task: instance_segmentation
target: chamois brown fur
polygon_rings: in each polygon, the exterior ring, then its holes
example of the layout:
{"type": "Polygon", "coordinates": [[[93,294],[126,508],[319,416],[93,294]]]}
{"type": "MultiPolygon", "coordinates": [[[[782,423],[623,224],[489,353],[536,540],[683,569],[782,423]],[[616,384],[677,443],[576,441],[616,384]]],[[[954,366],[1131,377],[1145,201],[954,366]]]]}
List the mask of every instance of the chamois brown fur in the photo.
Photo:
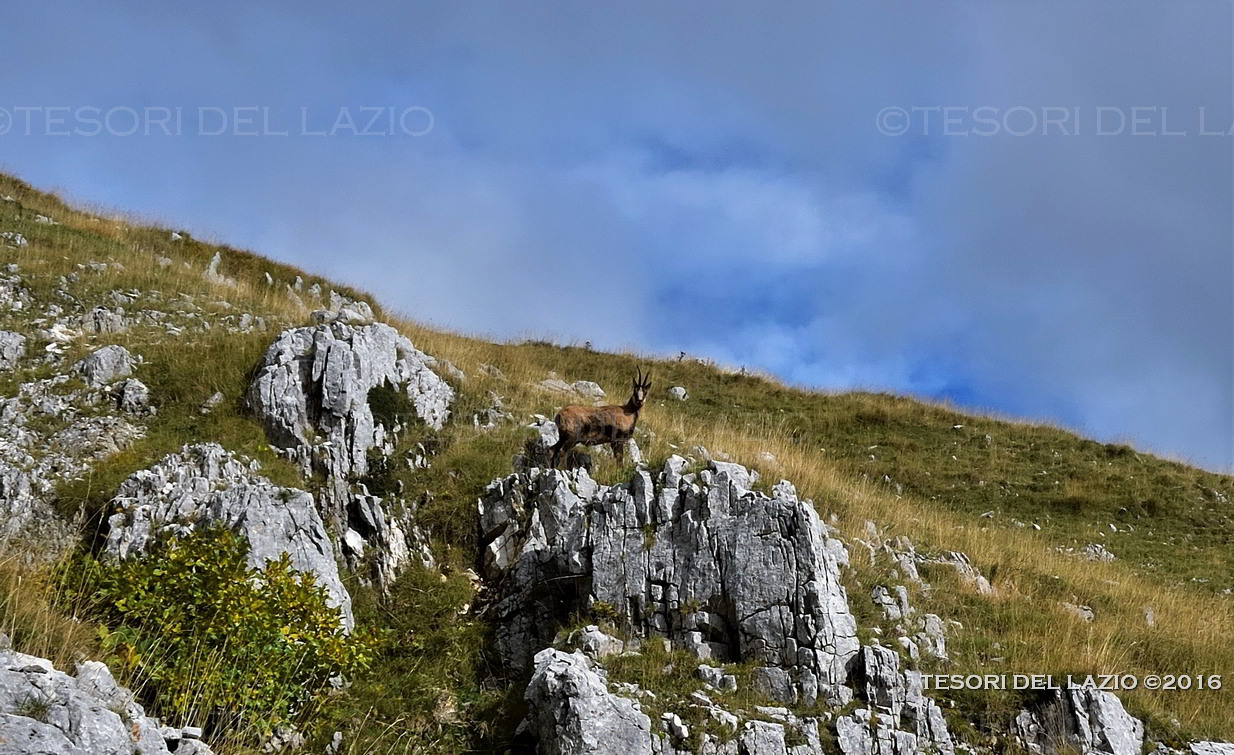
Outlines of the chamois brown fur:
{"type": "Polygon", "coordinates": [[[596,407],[577,405],[564,406],[554,419],[560,439],[552,448],[552,466],[556,468],[560,460],[565,459],[570,450],[579,445],[609,444],[619,463],[622,459],[625,442],[633,436],[639,415],[651,385],[649,374],[644,378],[640,367],[633,381],[633,392],[625,404],[596,407]]]}

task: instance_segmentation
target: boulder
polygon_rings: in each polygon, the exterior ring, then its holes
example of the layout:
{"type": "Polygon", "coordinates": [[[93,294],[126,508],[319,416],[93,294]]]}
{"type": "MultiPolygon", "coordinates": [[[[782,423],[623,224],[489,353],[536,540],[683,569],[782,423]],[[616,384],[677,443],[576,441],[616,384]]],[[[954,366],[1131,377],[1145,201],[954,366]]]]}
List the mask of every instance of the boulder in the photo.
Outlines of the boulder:
{"type": "Polygon", "coordinates": [[[679,386],[674,386],[668,389],[668,394],[670,397],[679,401],[686,401],[689,397],[686,388],[679,386]]]}
{"type": "Polygon", "coordinates": [[[550,648],[535,655],[533,674],[524,696],[528,706],[527,723],[542,755],[653,755],[651,721],[633,700],[610,693],[605,679],[581,653],[569,654],[550,648]]]}
{"type": "Polygon", "coordinates": [[[414,348],[411,341],[386,324],[353,325],[337,322],[285,330],[266,352],[248,394],[250,404],[264,424],[271,442],[294,457],[319,463],[328,474],[341,480],[366,474],[368,450],[389,445],[396,429],[392,417],[375,417],[370,401],[370,390],[388,384],[406,395],[419,418],[434,429],[440,429],[447,419],[454,394],[450,386],[430,369],[436,361],[414,348]]]}
{"type": "Polygon", "coordinates": [[[556,377],[551,377],[541,381],[537,384],[541,389],[556,393],[571,394],[575,394],[574,386],[556,377]]]}
{"type": "Polygon", "coordinates": [[[0,331],[0,370],[8,371],[17,367],[19,362],[25,355],[27,339],[24,335],[10,331],[0,331]]]}
{"type": "Polygon", "coordinates": [[[130,378],[120,384],[116,395],[119,408],[123,411],[132,414],[148,414],[153,412],[150,402],[150,392],[148,387],[138,379],[130,378]]]}
{"type": "Polygon", "coordinates": [[[217,391],[212,394],[200,405],[198,410],[200,414],[205,415],[211,414],[215,408],[223,402],[225,398],[221,391],[217,391]]]}
{"type": "Polygon", "coordinates": [[[604,632],[596,625],[589,625],[579,632],[575,638],[579,647],[585,654],[594,659],[599,659],[612,655],[620,655],[624,650],[624,641],[604,632]]]}
{"type": "Polygon", "coordinates": [[[280,487],[257,474],[258,464],[226,452],[221,446],[212,443],[189,445],[147,469],[136,472],[122,483],[112,503],[115,513],[109,517],[104,556],[117,560],[146,553],[156,535],[179,536],[201,527],[223,525],[243,535],[249,545],[249,564],[257,569],[287,553],[295,570],[315,574],[317,584],[324,588],[331,604],[340,609],[343,626],[350,631],[353,625],[350,597],[341,581],[330,540],[310,494],[298,489],[280,487]]]}
{"type": "Polygon", "coordinates": [[[91,310],[83,319],[83,331],[89,333],[104,334],[121,333],[128,329],[122,307],[112,310],[102,306],[98,306],[91,310]]]}
{"type": "Polygon", "coordinates": [[[75,369],[82,374],[85,381],[90,387],[102,387],[132,374],[135,360],[128,350],[119,345],[109,345],[97,349],[75,365],[75,369]]]}
{"type": "Polygon", "coordinates": [[[583,380],[580,380],[573,383],[570,388],[581,397],[592,402],[598,402],[602,400],[606,397],[605,391],[595,382],[583,380]]]}
{"type": "Polygon", "coordinates": [[[285,330],[268,349],[248,393],[248,401],[264,425],[272,445],[299,462],[307,476],[316,468],[326,477],[319,499],[333,531],[344,533],[351,529],[364,537],[366,545],[344,547],[343,552],[354,566],[361,566],[361,554],[367,546],[379,553],[373,577],[385,588],[413,551],[422,556],[429,554],[423,538],[410,518],[411,506],[369,495],[367,487],[355,482],[369,473],[370,451],[387,458],[394,450],[396,438],[406,424],[418,418],[433,429],[441,429],[448,418],[454,390],[432,370],[438,364],[389,325],[371,322],[372,310],[365,302],[353,302],[333,293],[327,316],[318,325],[285,330]],[[415,416],[403,416],[397,403],[403,396],[415,416]],[[358,511],[373,512],[375,507],[383,512],[357,522],[358,511]],[[402,518],[393,515],[396,509],[407,515],[402,518]]]}
{"type": "Polygon", "coordinates": [[[0,239],[2,239],[9,245],[18,248],[20,248],[28,246],[28,241],[22,234],[15,232],[0,232],[0,239]]]}
{"type": "Polygon", "coordinates": [[[954,753],[956,749],[941,710],[935,702],[925,696],[922,678],[919,672],[901,669],[899,657],[895,651],[877,644],[861,648],[860,676],[865,680],[859,694],[867,705],[836,719],[835,728],[840,751],[846,755],[896,755],[920,752],[954,753]]]}

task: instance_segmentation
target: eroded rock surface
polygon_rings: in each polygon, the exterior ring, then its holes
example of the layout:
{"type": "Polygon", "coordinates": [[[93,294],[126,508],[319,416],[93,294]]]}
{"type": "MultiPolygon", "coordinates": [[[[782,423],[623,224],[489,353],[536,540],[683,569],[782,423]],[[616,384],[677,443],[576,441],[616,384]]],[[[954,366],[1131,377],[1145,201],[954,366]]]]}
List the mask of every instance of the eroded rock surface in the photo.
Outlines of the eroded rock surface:
{"type": "Polygon", "coordinates": [[[372,452],[385,459],[394,451],[396,437],[416,417],[432,429],[440,429],[448,418],[454,389],[433,371],[437,363],[389,325],[373,322],[370,306],[331,295],[331,309],[314,312],[316,325],[285,330],[268,349],[248,394],[250,404],[264,424],[271,443],[299,462],[307,475],[317,468],[327,477],[320,501],[333,531],[341,538],[341,553],[356,567],[369,558],[374,564],[373,575],[380,585],[388,584],[414,553],[426,565],[433,560],[411,517],[412,508],[406,501],[372,495],[364,484],[355,482],[369,473],[372,452]],[[392,396],[402,395],[414,410],[415,417],[391,413],[392,396]]]}
{"type": "Polygon", "coordinates": [[[20,360],[25,356],[27,339],[24,335],[10,331],[0,331],[0,370],[11,370],[15,368],[20,360]]]}
{"type": "Polygon", "coordinates": [[[97,349],[76,365],[76,369],[81,373],[87,384],[92,387],[102,387],[132,374],[135,363],[133,356],[123,346],[109,345],[97,349]]]}
{"type": "Polygon", "coordinates": [[[328,473],[344,479],[348,475],[362,476],[367,470],[367,450],[388,443],[395,428],[389,418],[376,418],[369,400],[370,391],[387,383],[406,393],[421,420],[434,429],[440,429],[448,417],[454,390],[430,368],[436,361],[414,348],[411,341],[386,324],[353,325],[339,322],[285,330],[267,351],[249,394],[250,401],[274,443],[300,458],[321,462],[328,473]]]}
{"type": "Polygon", "coordinates": [[[580,653],[568,653],[549,648],[536,655],[533,676],[524,696],[529,710],[523,726],[540,755],[692,755],[700,751],[706,755],[824,755],[819,719],[799,718],[784,708],[758,707],[756,719],[739,721],[737,717],[709,703],[705,696],[698,695],[693,706],[706,709],[702,732],[696,732],[675,713],[667,712],[653,722],[639,700],[651,694],[630,684],[609,685],[604,670],[580,653]]]}
{"type": "Polygon", "coordinates": [[[546,649],[535,656],[535,669],[525,694],[529,709],[527,720],[539,744],[538,752],[544,755],[652,755],[651,721],[633,700],[610,693],[605,679],[581,653],[568,654],[554,649],[546,649]]]}
{"type": "Polygon", "coordinates": [[[1068,752],[1101,753],[1108,755],[1139,755],[1144,739],[1144,727],[1140,721],[1127,713],[1119,699],[1111,692],[1085,688],[1059,691],[1033,709],[1022,711],[1013,722],[1013,732],[1029,752],[1045,755],[1068,752]]]}
{"type": "Polygon", "coordinates": [[[528,669],[537,650],[550,644],[563,616],[589,605],[604,604],[624,630],[636,635],[666,637],[703,660],[763,663],[765,674],[789,701],[845,703],[853,696],[845,681],[858,650],[856,627],[838,571],[843,545],[830,536],[809,502],[799,500],[790,484],[781,482],[770,496],[748,490],[754,475],[740,466],[718,463],[697,475],[682,475],[685,460],[675,457],[656,478],[640,470],[627,485],[599,486],[582,469],[567,473],[533,469],[493,482],[479,505],[486,572],[501,581],[501,599],[493,608],[500,652],[511,668],[528,669]]]}
{"type": "Polygon", "coordinates": [[[837,719],[835,726],[840,751],[846,755],[903,755],[920,752],[953,753],[955,748],[941,710],[935,702],[924,695],[921,673],[902,670],[898,654],[889,648],[873,645],[863,647],[861,657],[861,673],[864,678],[862,697],[867,705],[837,719]]]}
{"type": "MultiPolygon", "coordinates": [[[[181,741],[181,730],[161,726],[157,720],[147,716],[130,691],[117,683],[105,665],[94,660],[78,664],[75,677],[58,670],[48,660],[7,650],[0,650],[0,730],[0,755],[165,755],[171,752],[167,745],[181,741]]],[[[209,755],[210,750],[204,743],[195,742],[197,755],[209,755]]]]}
{"type": "Polygon", "coordinates": [[[60,517],[51,504],[57,483],[85,475],[93,463],[129,446],[142,435],[143,429],[123,418],[98,413],[92,408],[104,400],[104,394],[96,390],[82,389],[68,374],[23,382],[14,396],[0,399],[0,545],[24,543],[26,552],[46,560],[54,560],[74,543],[76,535],[71,525],[60,517]]]}

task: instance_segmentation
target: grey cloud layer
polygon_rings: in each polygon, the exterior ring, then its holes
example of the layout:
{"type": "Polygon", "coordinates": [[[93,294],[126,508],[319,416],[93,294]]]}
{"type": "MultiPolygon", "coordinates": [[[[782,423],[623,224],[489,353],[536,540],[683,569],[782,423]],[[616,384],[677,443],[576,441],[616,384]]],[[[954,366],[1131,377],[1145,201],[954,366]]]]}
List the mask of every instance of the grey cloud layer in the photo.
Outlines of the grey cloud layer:
{"type": "Polygon", "coordinates": [[[830,388],[861,386],[941,396],[1067,425],[1221,468],[1234,461],[1234,347],[1232,139],[1078,135],[965,137],[880,134],[874,116],[885,106],[1079,107],[1165,107],[1194,132],[1196,108],[1206,105],[1211,124],[1231,123],[1231,9],[1227,4],[996,4],[777,6],[775,11],[737,3],[666,7],[456,6],[215,5],[186,19],[157,4],[134,3],[119,11],[82,8],[68,19],[36,5],[5,6],[0,17],[14,42],[0,53],[0,84],[11,103],[269,105],[279,113],[375,104],[424,105],[437,117],[433,133],[422,138],[0,139],[0,160],[32,181],[68,187],[72,194],[182,223],[349,280],[424,321],[501,336],[537,335],[675,353],[678,349],[774,371],[790,381],[830,388]]]}

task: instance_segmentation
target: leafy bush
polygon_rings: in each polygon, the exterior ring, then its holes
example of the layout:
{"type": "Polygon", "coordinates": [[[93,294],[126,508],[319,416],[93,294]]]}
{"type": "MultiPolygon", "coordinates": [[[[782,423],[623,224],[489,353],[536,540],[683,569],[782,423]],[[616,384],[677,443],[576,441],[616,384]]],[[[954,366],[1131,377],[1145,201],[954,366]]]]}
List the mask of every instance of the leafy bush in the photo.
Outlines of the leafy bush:
{"type": "Polygon", "coordinates": [[[377,423],[389,428],[408,423],[417,417],[415,406],[407,392],[387,379],[383,383],[373,386],[368,392],[367,401],[374,418],[377,423]]]}
{"type": "Polygon", "coordinates": [[[312,575],[293,571],[286,555],[258,570],[247,565],[247,545],[242,537],[225,530],[210,530],[159,543],[147,557],[109,565],[86,558],[84,584],[92,586],[91,606],[105,625],[100,634],[110,664],[127,675],[159,712],[178,720],[207,722],[216,730],[264,732],[294,715],[335,677],[357,674],[370,665],[376,643],[371,638],[342,632],[339,611],[328,604],[312,575]]]}

